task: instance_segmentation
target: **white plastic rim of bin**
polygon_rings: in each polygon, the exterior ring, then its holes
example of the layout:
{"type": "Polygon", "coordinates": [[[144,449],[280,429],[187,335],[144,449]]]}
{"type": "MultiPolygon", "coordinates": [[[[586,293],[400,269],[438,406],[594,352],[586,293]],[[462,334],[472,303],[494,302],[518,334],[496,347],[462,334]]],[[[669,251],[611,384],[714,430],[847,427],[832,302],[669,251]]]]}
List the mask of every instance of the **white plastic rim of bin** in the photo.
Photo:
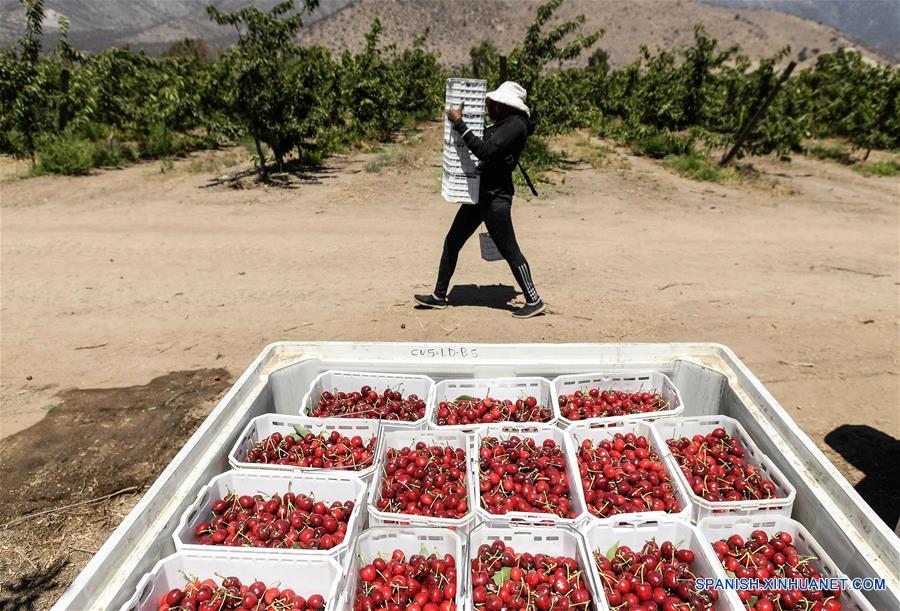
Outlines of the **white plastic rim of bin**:
{"type": "Polygon", "coordinates": [[[795,489],[789,481],[775,465],[756,445],[741,424],[735,419],[720,415],[686,418],[665,418],[652,421],[651,426],[660,448],[666,452],[666,460],[671,462],[671,467],[675,473],[685,484],[693,509],[692,521],[696,523],[711,515],[726,514],[749,515],[763,513],[778,513],[790,518],[796,493],[795,489]],[[719,427],[725,429],[730,435],[739,439],[744,447],[746,462],[757,466],[763,477],[771,480],[776,486],[776,498],[755,500],[711,502],[704,499],[695,493],[666,442],[669,439],[693,436],[699,434],[706,434],[719,427]]]}
{"type": "Polygon", "coordinates": [[[495,243],[488,232],[479,232],[479,240],[481,255],[482,259],[490,262],[503,260],[503,256],[498,249],[495,243]]]}
{"type": "Polygon", "coordinates": [[[243,470],[231,470],[214,477],[210,482],[199,490],[196,501],[182,515],[173,537],[177,551],[203,551],[213,549],[237,553],[280,553],[290,555],[307,555],[333,557],[339,561],[349,552],[351,542],[361,531],[366,520],[366,485],[360,478],[325,474],[268,472],[243,470]],[[211,546],[197,543],[194,531],[199,523],[210,519],[213,503],[233,492],[238,495],[249,495],[262,494],[267,497],[276,493],[282,496],[288,492],[308,495],[330,507],[333,502],[353,501],[354,505],[349,517],[345,537],[341,543],[329,549],[280,549],[245,547],[211,546]]]}
{"type": "Polygon", "coordinates": [[[309,418],[302,416],[289,416],[278,414],[265,414],[249,421],[231,449],[228,458],[232,468],[244,470],[262,470],[267,471],[342,474],[361,478],[369,482],[376,468],[375,463],[380,442],[381,422],[376,420],[324,418],[309,418]],[[296,434],[295,427],[307,428],[315,435],[336,431],[347,437],[360,436],[366,445],[373,436],[376,440],[371,465],[360,470],[339,469],[331,469],[262,463],[245,462],[246,455],[254,444],[277,431],[283,435],[296,434]]]}
{"type": "Polygon", "coordinates": [[[541,423],[551,425],[557,420],[551,404],[553,400],[552,385],[548,379],[540,377],[508,377],[506,378],[466,378],[441,380],[436,384],[432,399],[430,427],[439,430],[457,430],[470,432],[478,428],[500,425],[512,421],[499,421],[492,423],[484,423],[449,425],[438,424],[440,402],[454,402],[459,396],[469,396],[482,399],[488,396],[501,400],[508,399],[513,401],[528,396],[535,396],[539,403],[550,408],[551,412],[550,420],[541,423]]]}
{"type": "MultiPolygon", "coordinates": [[[[300,410],[301,415],[311,417],[311,411],[314,407],[313,402],[317,402],[324,391],[335,391],[352,392],[359,391],[362,386],[367,385],[380,393],[387,389],[398,390],[405,398],[414,393],[426,403],[426,411],[423,417],[413,421],[382,420],[397,428],[421,429],[427,426],[428,416],[427,410],[434,387],[434,382],[429,376],[414,374],[379,373],[372,372],[329,370],[318,375],[312,382],[308,391],[303,398],[300,410]]],[[[328,419],[343,420],[380,420],[378,419],[327,417],[328,419]]]]}
{"type": "Polygon", "coordinates": [[[626,419],[639,419],[644,420],[680,416],[685,410],[680,392],[668,376],[658,371],[642,370],[640,371],[596,372],[561,375],[552,380],[554,392],[554,405],[560,424],[564,428],[578,422],[606,422],[613,423],[626,419]],[[669,405],[667,410],[623,416],[615,416],[577,420],[571,420],[563,416],[559,404],[559,396],[573,394],[579,390],[586,392],[593,387],[604,391],[613,390],[625,392],[658,392],[669,405]]]}
{"type": "Polygon", "coordinates": [[[461,533],[468,533],[475,521],[478,498],[477,489],[477,481],[472,476],[471,463],[475,459],[474,438],[460,431],[443,431],[427,430],[425,431],[392,431],[384,433],[376,462],[377,467],[368,493],[367,504],[368,515],[372,526],[390,525],[401,526],[441,527],[457,530],[461,533]],[[430,517],[382,511],[377,508],[377,502],[380,497],[382,480],[384,476],[383,470],[388,450],[415,446],[420,441],[430,445],[447,446],[464,449],[466,453],[466,495],[469,511],[465,517],[457,519],[430,517]]]}
{"type": "Polygon", "coordinates": [[[499,524],[544,526],[551,525],[563,525],[574,526],[580,523],[586,512],[582,499],[572,487],[580,485],[579,472],[575,455],[570,441],[561,429],[551,425],[535,423],[507,423],[476,429],[474,435],[474,451],[475,459],[472,463],[472,474],[478,495],[476,509],[478,520],[499,524]],[[480,468],[479,457],[482,439],[486,437],[494,437],[504,440],[514,435],[534,439],[537,445],[548,439],[553,439],[564,454],[565,466],[569,488],[570,507],[575,511],[575,518],[563,518],[550,513],[509,512],[505,514],[492,514],[481,506],[480,487],[480,468]]]}
{"type": "Polygon", "coordinates": [[[215,551],[198,552],[178,552],[162,559],[156,564],[151,572],[142,577],[132,598],[122,607],[120,611],[157,611],[159,600],[172,589],[186,585],[186,576],[195,576],[202,580],[210,578],[221,584],[221,575],[237,577],[243,584],[249,584],[259,579],[269,586],[277,583],[279,588],[289,588],[305,598],[315,594],[323,595],[327,608],[334,608],[343,574],[342,568],[334,559],[325,557],[287,557],[273,554],[267,555],[233,554],[215,551]]]}
{"type": "Polygon", "coordinates": [[[466,597],[466,585],[469,580],[466,571],[467,565],[463,550],[463,540],[457,533],[445,528],[409,527],[377,526],[364,531],[355,541],[346,565],[347,573],[339,610],[350,610],[355,600],[360,568],[369,563],[380,553],[390,555],[396,550],[402,551],[408,559],[412,555],[422,554],[427,557],[432,553],[438,554],[442,557],[446,554],[451,554],[455,558],[457,571],[456,590],[456,608],[461,611],[465,607],[466,597]]]}
{"type": "Polygon", "coordinates": [[[595,515],[590,511],[580,476],[578,480],[577,491],[586,510],[585,526],[592,522],[611,523],[634,516],[644,519],[664,519],[668,517],[690,523],[692,512],[692,506],[684,482],[670,471],[670,465],[665,459],[666,455],[659,446],[657,438],[653,434],[650,423],[626,420],[608,425],[602,423],[588,422],[576,423],[564,431],[569,439],[577,461],[581,445],[584,440],[591,440],[596,446],[598,442],[612,439],[616,433],[629,434],[646,437],[650,448],[656,453],[666,469],[674,495],[681,507],[680,512],[673,513],[650,511],[626,514],[618,514],[604,518],[595,515]]]}
{"type": "MultiPolygon", "coordinates": [[[[470,576],[472,563],[477,556],[479,547],[484,544],[490,544],[499,539],[518,553],[544,554],[556,557],[572,557],[578,562],[585,574],[585,584],[596,607],[602,604],[602,596],[590,575],[592,560],[584,540],[577,531],[567,526],[546,527],[542,526],[502,525],[483,523],[475,528],[470,535],[467,553],[466,574],[470,576]]],[[[469,610],[473,609],[470,591],[469,610]]]]}
{"type": "MultiPolygon", "coordinates": [[[[713,543],[721,539],[727,540],[732,534],[738,534],[746,540],[754,530],[763,530],[770,538],[779,532],[786,532],[792,536],[792,544],[797,550],[800,557],[816,556],[817,560],[812,562],[824,578],[843,578],[847,575],[841,570],[804,526],[800,522],[778,514],[771,515],[743,516],[722,515],[706,517],[696,526],[712,549],[713,543]]],[[[842,611],[875,611],[864,597],[851,595],[859,591],[847,589],[837,598],[842,606],[842,611]]],[[[733,589],[726,592],[734,604],[741,608],[742,603],[733,589]]]]}
{"type": "MultiPolygon", "coordinates": [[[[593,523],[581,531],[590,559],[591,577],[601,597],[601,605],[598,611],[611,611],[594,557],[596,551],[605,555],[614,546],[627,546],[634,550],[640,550],[647,541],[654,540],[659,544],[667,540],[683,549],[687,548],[694,552],[694,573],[699,577],[706,577],[725,580],[726,576],[714,552],[697,527],[685,522],[671,518],[655,520],[643,520],[636,518],[615,522],[593,523]]],[[[719,591],[718,601],[714,607],[715,611],[743,611],[743,607],[734,607],[725,592],[719,591]]]]}

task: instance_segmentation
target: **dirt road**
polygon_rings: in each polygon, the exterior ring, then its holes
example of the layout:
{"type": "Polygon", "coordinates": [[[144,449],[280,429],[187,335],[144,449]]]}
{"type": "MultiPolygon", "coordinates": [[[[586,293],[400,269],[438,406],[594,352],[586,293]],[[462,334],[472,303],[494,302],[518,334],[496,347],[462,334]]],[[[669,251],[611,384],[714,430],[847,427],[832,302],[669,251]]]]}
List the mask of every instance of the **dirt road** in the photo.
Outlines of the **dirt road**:
{"type": "MultiPolygon", "coordinates": [[[[482,262],[474,239],[461,256],[455,297],[465,305],[437,313],[411,309],[410,293],[431,288],[444,232],[455,210],[438,196],[437,127],[430,124],[398,158],[377,173],[363,170],[371,156],[340,157],[296,189],[205,187],[213,176],[197,170],[198,158],[176,162],[174,170],[162,174],[158,162],[76,178],[52,177],[7,181],[2,187],[2,436],[7,436],[41,419],[63,389],[141,384],[168,371],[218,366],[238,374],[264,344],[279,339],[497,341],[719,341],[735,349],[816,441],[841,422],[866,423],[898,437],[898,191],[894,179],[862,176],[840,165],[797,158],[791,163],[756,161],[765,176],[754,185],[722,186],[686,180],[648,160],[631,157],[597,170],[581,162],[561,175],[545,197],[515,204],[516,230],[552,314],[525,322],[511,319],[506,303],[515,285],[505,264],[482,262]],[[497,285],[475,293],[465,285],[497,285]]],[[[585,149],[584,136],[571,136],[564,145],[574,156],[585,149]]],[[[223,155],[204,153],[199,161],[223,155]]]]}
{"type": "MultiPolygon", "coordinates": [[[[247,166],[222,167],[222,160],[244,158],[243,150],[196,154],[163,173],[158,162],[76,178],[5,179],[0,192],[2,299],[0,455],[7,503],[2,518],[111,494],[129,493],[59,515],[55,512],[0,533],[2,604],[46,606],[55,600],[225,389],[267,342],[282,339],[482,341],[716,341],[732,346],[854,485],[863,477],[822,440],[843,424],[863,424],[900,438],[898,399],[898,191],[894,179],[866,177],[840,165],[797,158],[791,164],[754,159],[760,177],[744,185],[716,185],[686,180],[655,162],[619,154],[605,160],[596,157],[596,141],[578,134],[559,141],[575,161],[535,200],[517,200],[514,212],[518,235],[550,314],[524,322],[512,319],[507,301],[517,294],[506,264],[481,262],[475,239],[464,249],[451,298],[458,306],[437,313],[412,309],[410,294],[431,289],[443,235],[455,210],[439,198],[439,126],[429,125],[406,144],[386,153],[338,157],[291,189],[209,186],[215,177],[247,166]],[[162,417],[172,432],[147,446],[142,436],[162,417]],[[59,461],[35,462],[32,447],[47,448],[59,461]]],[[[8,177],[16,169],[5,159],[0,174],[8,177]]]]}

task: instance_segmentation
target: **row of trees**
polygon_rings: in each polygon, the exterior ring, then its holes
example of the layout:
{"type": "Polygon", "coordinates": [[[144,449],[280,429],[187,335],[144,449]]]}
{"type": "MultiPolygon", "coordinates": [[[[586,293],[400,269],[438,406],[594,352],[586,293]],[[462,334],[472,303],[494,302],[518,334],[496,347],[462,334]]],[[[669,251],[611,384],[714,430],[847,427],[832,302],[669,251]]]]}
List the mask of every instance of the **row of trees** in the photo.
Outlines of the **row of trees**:
{"type": "Polygon", "coordinates": [[[216,146],[245,136],[254,142],[259,171],[264,177],[273,162],[280,170],[292,150],[303,159],[316,159],[334,148],[362,139],[385,140],[405,122],[436,115],[442,106],[445,72],[436,55],[424,51],[424,35],[405,51],[380,45],[381,23],[376,19],[360,54],[344,53],[337,58],[321,47],[303,47],[293,43],[304,16],[317,5],[317,0],[307,0],[298,12],[292,0],[284,1],[267,12],[250,7],[227,14],[209,6],[210,19],[236,29],[239,41],[211,62],[204,45],[189,40],[176,46],[162,59],[123,49],[109,49],[97,55],[84,56],[68,46],[65,25],[62,21],[58,47],[46,57],[40,56],[43,14],[42,0],[23,0],[29,28],[17,47],[6,49],[0,56],[0,151],[31,159],[34,163],[81,154],[87,146],[95,164],[166,156],[201,147],[216,146]]]}
{"type": "MultiPolygon", "coordinates": [[[[238,42],[213,60],[202,43],[186,40],[161,59],[119,48],[85,56],[67,44],[65,20],[61,20],[59,43],[51,53],[42,55],[43,0],[22,0],[28,29],[17,45],[0,53],[0,150],[49,167],[71,168],[71,159],[85,158],[79,166],[112,165],[140,157],[155,158],[247,137],[253,142],[258,169],[264,177],[272,164],[281,169],[290,155],[312,162],[338,147],[360,140],[385,140],[406,122],[437,116],[442,106],[446,70],[424,46],[427,31],[406,51],[380,45],[381,23],[375,20],[361,52],[335,55],[320,47],[303,47],[294,42],[306,16],[319,0],[283,1],[267,12],[250,7],[226,14],[211,6],[207,11],[214,22],[237,30],[238,42]]],[[[539,131],[546,134],[589,125],[630,144],[638,152],[659,156],[692,149],[699,142],[707,146],[725,145],[778,80],[777,66],[789,55],[787,49],[755,63],[736,47],[722,48],[698,25],[693,45],[676,52],[643,48],[638,60],[613,71],[602,48],[592,51],[585,66],[575,66],[579,57],[596,45],[603,32],[584,32],[584,17],[553,27],[548,25],[562,0],[552,0],[542,6],[520,45],[508,54],[508,73],[527,88],[539,131]]],[[[819,57],[817,63],[792,77],[747,140],[747,152],[790,154],[809,136],[843,138],[863,149],[900,147],[900,72],[893,67],[870,64],[855,52],[841,51],[819,57]]],[[[500,54],[484,42],[471,50],[471,63],[454,71],[499,81],[500,54]]]]}
{"type": "MultiPolygon", "coordinates": [[[[575,58],[592,46],[603,32],[582,34],[583,20],[563,24],[545,34],[541,30],[562,0],[555,0],[542,7],[522,46],[515,49],[509,57],[510,72],[527,85],[544,132],[598,125],[603,133],[632,144],[639,152],[662,155],[690,148],[698,140],[711,147],[729,143],[750,115],[773,90],[780,75],[779,67],[791,53],[788,47],[755,63],[735,45],[723,49],[700,25],[695,27],[693,44],[677,51],[641,49],[639,58],[619,70],[611,70],[605,50],[597,48],[588,58],[587,66],[547,71],[548,64],[575,58]],[[564,39],[571,41],[561,48],[557,45],[564,39]]],[[[839,137],[862,149],[898,149],[900,139],[900,69],[867,61],[858,51],[839,50],[819,57],[816,63],[790,78],[749,136],[742,150],[753,154],[766,154],[774,151],[783,156],[801,149],[806,138],[839,137]]],[[[485,43],[472,51],[474,72],[483,77],[497,80],[500,71],[499,52],[485,43]]]]}

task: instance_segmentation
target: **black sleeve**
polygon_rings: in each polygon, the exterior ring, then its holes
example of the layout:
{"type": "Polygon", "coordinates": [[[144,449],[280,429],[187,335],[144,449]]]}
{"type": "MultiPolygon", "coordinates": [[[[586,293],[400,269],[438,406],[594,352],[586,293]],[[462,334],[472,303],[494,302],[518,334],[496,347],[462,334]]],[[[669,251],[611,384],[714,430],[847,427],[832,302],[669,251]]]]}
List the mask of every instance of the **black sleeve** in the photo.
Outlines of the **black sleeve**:
{"type": "Polygon", "coordinates": [[[463,134],[463,140],[472,153],[480,160],[487,163],[500,159],[504,159],[514,151],[520,150],[522,145],[528,134],[527,126],[521,121],[514,120],[505,122],[496,128],[491,138],[487,141],[480,138],[471,131],[467,133],[468,128],[461,118],[453,127],[458,133],[463,134]]]}

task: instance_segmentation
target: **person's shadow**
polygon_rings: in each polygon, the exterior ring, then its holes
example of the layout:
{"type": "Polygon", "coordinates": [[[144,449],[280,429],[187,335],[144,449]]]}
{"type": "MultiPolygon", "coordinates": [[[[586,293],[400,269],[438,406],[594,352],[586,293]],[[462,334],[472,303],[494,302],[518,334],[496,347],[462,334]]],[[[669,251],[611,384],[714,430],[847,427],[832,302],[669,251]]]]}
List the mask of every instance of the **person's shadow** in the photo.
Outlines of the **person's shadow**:
{"type": "Polygon", "coordinates": [[[824,439],[827,444],[841,455],[845,460],[865,474],[865,478],[856,485],[855,489],[892,530],[896,528],[900,514],[900,447],[900,440],[867,425],[841,425],[826,435],[824,439]]]}
{"type": "MultiPolygon", "coordinates": [[[[469,284],[471,285],[455,285],[448,295],[449,306],[472,306],[485,307],[510,311],[515,311],[516,307],[508,303],[519,294],[517,290],[511,286],[502,284],[481,286],[469,284]]],[[[417,306],[417,308],[424,308],[424,306],[417,306]]]]}
{"type": "Polygon", "coordinates": [[[512,286],[499,284],[482,286],[471,285],[455,285],[448,296],[451,306],[477,306],[510,311],[515,311],[516,307],[508,303],[520,293],[512,286]]]}

